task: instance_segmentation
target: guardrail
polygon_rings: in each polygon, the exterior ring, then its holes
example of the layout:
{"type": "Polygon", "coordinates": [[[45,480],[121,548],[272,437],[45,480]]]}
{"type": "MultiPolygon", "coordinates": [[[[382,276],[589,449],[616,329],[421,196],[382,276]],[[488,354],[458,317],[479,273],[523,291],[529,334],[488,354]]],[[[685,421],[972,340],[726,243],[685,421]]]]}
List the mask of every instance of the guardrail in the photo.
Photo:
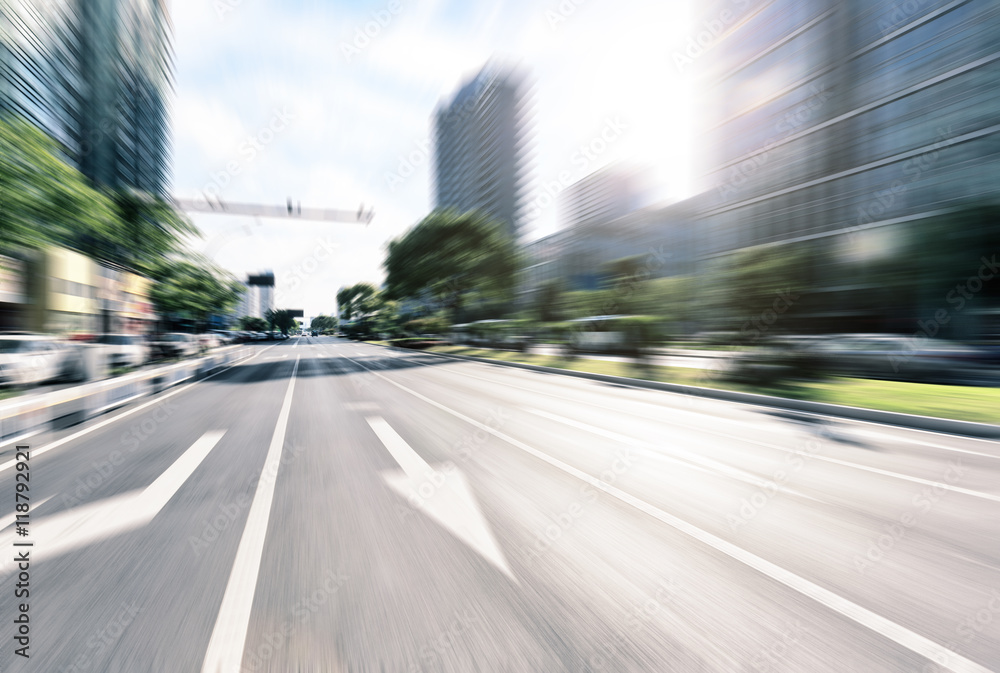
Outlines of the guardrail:
{"type": "Polygon", "coordinates": [[[222,348],[209,355],[143,371],[41,394],[17,398],[0,403],[0,445],[48,429],[63,429],[121,406],[139,397],[156,393],[183,382],[202,377],[221,367],[245,358],[254,351],[246,345],[235,345],[222,348]]]}

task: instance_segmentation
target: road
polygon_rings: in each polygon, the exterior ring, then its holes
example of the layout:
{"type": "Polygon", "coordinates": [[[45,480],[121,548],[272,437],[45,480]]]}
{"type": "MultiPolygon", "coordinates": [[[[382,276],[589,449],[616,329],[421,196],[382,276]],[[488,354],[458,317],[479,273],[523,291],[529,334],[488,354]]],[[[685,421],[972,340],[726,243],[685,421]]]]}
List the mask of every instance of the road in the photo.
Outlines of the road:
{"type": "Polygon", "coordinates": [[[2,612],[0,670],[14,672],[356,672],[837,671],[1000,671],[1000,447],[997,443],[796,414],[376,347],[323,336],[255,346],[256,355],[203,380],[175,388],[74,428],[31,439],[29,536],[17,536],[14,525],[15,447],[5,445],[0,456],[2,612]],[[15,599],[15,550],[30,549],[30,598],[15,599]],[[30,659],[14,654],[21,601],[27,602],[30,659]]]}

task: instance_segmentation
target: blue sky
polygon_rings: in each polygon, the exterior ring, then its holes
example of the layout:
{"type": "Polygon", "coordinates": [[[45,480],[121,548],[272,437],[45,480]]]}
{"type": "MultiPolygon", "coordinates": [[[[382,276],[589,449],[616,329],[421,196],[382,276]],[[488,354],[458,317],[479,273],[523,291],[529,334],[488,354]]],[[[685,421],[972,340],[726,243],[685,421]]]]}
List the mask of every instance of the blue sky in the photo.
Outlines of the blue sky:
{"type": "MultiPolygon", "coordinates": [[[[280,305],[304,309],[307,316],[333,312],[336,288],[362,280],[381,283],[385,243],[425,216],[432,206],[428,146],[431,116],[437,104],[492,58],[524,68],[533,82],[534,121],[533,176],[540,185],[566,172],[575,180],[611,161],[624,161],[641,168],[654,198],[680,198],[691,194],[693,82],[672,58],[692,32],[686,0],[660,2],[628,0],[523,0],[476,3],[435,0],[375,0],[367,2],[229,0],[173,1],[176,62],[176,97],[172,105],[175,195],[191,198],[207,191],[232,201],[283,204],[288,196],[314,207],[355,208],[362,203],[376,210],[375,221],[369,226],[207,216],[193,217],[206,237],[191,244],[237,275],[269,268],[275,272],[280,305]],[[572,160],[580,146],[599,136],[609,123],[625,128],[585,170],[572,160]],[[399,179],[401,160],[416,164],[412,174],[399,179]]],[[[553,231],[559,226],[557,207],[547,207],[529,225],[529,238],[553,231]]]]}

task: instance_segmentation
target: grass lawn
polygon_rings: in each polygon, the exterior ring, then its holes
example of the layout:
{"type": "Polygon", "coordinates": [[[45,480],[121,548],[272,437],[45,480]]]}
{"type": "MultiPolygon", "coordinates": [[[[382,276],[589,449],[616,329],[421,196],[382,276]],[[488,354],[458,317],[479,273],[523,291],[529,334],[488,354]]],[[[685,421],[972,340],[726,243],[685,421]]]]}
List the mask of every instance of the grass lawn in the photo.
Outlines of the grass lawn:
{"type": "Polygon", "coordinates": [[[791,382],[778,386],[757,386],[729,381],[710,372],[691,368],[672,367],[549,355],[540,355],[456,346],[436,346],[427,350],[440,353],[464,355],[587,372],[704,387],[756,393],[850,406],[929,416],[996,424],[1000,423],[1000,388],[958,386],[848,378],[831,378],[823,381],[791,382]]]}

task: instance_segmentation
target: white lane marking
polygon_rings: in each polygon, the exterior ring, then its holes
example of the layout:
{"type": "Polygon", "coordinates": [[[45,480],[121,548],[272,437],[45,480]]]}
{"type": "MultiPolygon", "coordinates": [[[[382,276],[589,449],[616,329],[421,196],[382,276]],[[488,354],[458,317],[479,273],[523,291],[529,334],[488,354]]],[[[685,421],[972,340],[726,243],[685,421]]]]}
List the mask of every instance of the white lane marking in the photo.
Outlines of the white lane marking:
{"type": "MultiPolygon", "coordinates": [[[[136,407],[123,412],[49,444],[30,449],[33,457],[38,456],[108,425],[148,407],[159,403],[168,398],[181,393],[200,383],[208,380],[234,367],[238,364],[244,364],[254,359],[267,350],[275,346],[270,346],[245,359],[236,361],[232,364],[216,372],[198,380],[167,392],[156,394],[153,399],[136,407]]],[[[16,459],[0,464],[0,473],[15,466],[16,459]]]]}
{"type": "Polygon", "coordinates": [[[563,416],[528,407],[518,407],[523,411],[594,434],[628,445],[653,451],[661,459],[712,474],[726,476],[762,488],[776,488],[778,493],[792,490],[773,482],[717,461],[692,454],[686,451],[682,451],[683,458],[666,455],[660,446],[622,434],[568,418],[563,416]]]}
{"type": "MultiPolygon", "coordinates": [[[[210,641],[207,649],[201,673],[230,673],[241,670],[244,649],[274,493],[276,478],[261,478],[258,483],[210,641]]],[[[290,412],[299,357],[297,356],[264,464],[265,471],[279,465],[290,412]]]]}
{"type": "MultiPolygon", "coordinates": [[[[1000,495],[966,489],[941,482],[937,482],[830,457],[812,454],[812,458],[818,461],[839,465],[902,480],[943,489],[977,498],[1000,502],[1000,495]]],[[[714,435],[794,455],[799,450],[717,430],[701,425],[693,425],[673,418],[669,423],[714,435]]],[[[504,381],[496,381],[461,372],[449,370],[453,373],[489,383],[498,383],[517,389],[562,400],[566,399],[556,394],[515,385],[504,381]]],[[[663,423],[663,418],[624,410],[616,410],[616,412],[656,422],[663,423]]],[[[981,457],[996,458],[999,457],[940,446],[936,448],[966,453],[973,453],[981,457]]],[[[606,408],[598,403],[581,400],[574,400],[578,403],[600,408],[606,408]]],[[[671,409],[671,411],[688,411],[671,409]]],[[[904,438],[899,438],[905,441],[911,441],[904,438]]]]}
{"type": "MultiPolygon", "coordinates": [[[[143,490],[130,492],[54,514],[31,524],[29,540],[34,543],[42,558],[49,558],[146,525],[160,512],[224,435],[227,431],[210,431],[205,433],[151,484],[143,490]]],[[[0,537],[7,547],[16,540],[12,532],[0,537]]]]}
{"type": "MultiPolygon", "coordinates": [[[[962,453],[1000,460],[998,455],[961,449],[937,443],[904,437],[889,436],[889,432],[912,433],[939,437],[942,433],[924,429],[890,425],[873,421],[846,418],[809,412],[800,412],[805,415],[840,422],[873,427],[871,433],[881,433],[885,441],[903,441],[920,444],[946,451],[962,453]]],[[[449,359],[457,363],[480,366],[495,374],[507,374],[513,377],[533,374],[532,370],[526,370],[459,358],[449,354],[433,352],[432,355],[449,359]]],[[[506,386],[543,395],[565,399],[559,395],[521,386],[505,381],[484,378],[452,369],[446,370],[460,375],[490,383],[499,383],[506,386]]],[[[669,391],[652,389],[621,382],[619,385],[640,392],[659,394],[675,399],[689,399],[691,395],[669,391]]],[[[976,442],[996,446],[997,440],[993,439],[960,435],[949,435],[966,442],[976,442]]],[[[710,412],[698,411],[669,406],[670,412],[707,416],[710,412]]],[[[578,383],[593,382],[589,380],[576,377],[566,377],[566,382],[574,381],[578,383]]],[[[631,413],[635,416],[657,420],[653,417],[631,413]]],[[[736,436],[712,431],[717,434],[731,438],[736,436]]],[[[602,406],[592,402],[579,402],[593,406],[602,406]]],[[[732,402],[734,404],[754,407],[751,404],[732,402]]],[[[701,400],[712,401],[712,398],[696,397],[701,400]]],[[[583,388],[578,387],[579,392],[589,392],[583,388]]],[[[741,422],[734,419],[726,419],[735,422],[741,422]]],[[[723,400],[715,400],[724,404],[723,400]]]]}
{"type": "Polygon", "coordinates": [[[950,650],[931,640],[861,606],[827,589],[672,515],[510,436],[420,394],[359,363],[354,362],[375,376],[439,409],[483,430],[562,471],[569,474],[734,559],[913,652],[957,673],[994,673],[988,669],[950,650]]]}
{"type": "Polygon", "coordinates": [[[435,470],[380,416],[370,416],[365,418],[372,429],[400,466],[403,472],[391,471],[382,475],[387,484],[407,500],[413,506],[437,522],[513,580],[517,582],[463,474],[453,465],[447,465],[443,471],[435,470]]]}

